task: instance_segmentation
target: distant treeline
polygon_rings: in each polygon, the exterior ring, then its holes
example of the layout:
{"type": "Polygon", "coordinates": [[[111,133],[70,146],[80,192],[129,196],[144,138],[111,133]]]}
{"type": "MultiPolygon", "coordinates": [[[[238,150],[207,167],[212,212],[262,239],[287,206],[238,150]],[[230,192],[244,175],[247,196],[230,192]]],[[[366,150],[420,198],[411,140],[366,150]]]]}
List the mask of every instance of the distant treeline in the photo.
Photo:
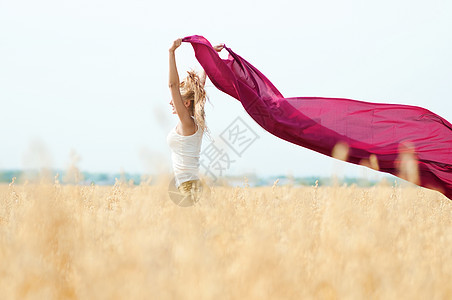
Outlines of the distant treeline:
{"type": "Polygon", "coordinates": [[[80,172],[77,177],[77,182],[74,182],[74,174],[69,174],[72,176],[66,176],[68,175],[65,171],[51,170],[43,170],[39,171],[31,170],[2,170],[0,173],[0,182],[3,183],[11,182],[12,178],[16,178],[15,182],[20,183],[27,181],[38,181],[44,178],[44,179],[57,181],[61,183],[77,183],[85,185],[93,184],[102,185],[110,185],[115,184],[116,180],[120,180],[134,183],[135,184],[139,184],[143,179],[147,180],[148,177],[139,174],[119,173],[102,173],[80,172]]]}
{"type": "MultiPolygon", "coordinates": [[[[2,170],[0,173],[0,183],[10,183],[15,176],[15,183],[23,183],[26,181],[38,181],[42,179],[57,181],[63,184],[67,183],[87,185],[93,184],[100,185],[113,185],[117,180],[137,185],[143,182],[154,184],[157,180],[159,176],[147,175],[132,173],[104,173],[80,172],[77,181],[75,182],[72,175],[71,179],[66,175],[65,171],[51,170],[44,171],[2,170]]],[[[378,183],[377,181],[364,178],[347,177],[343,178],[310,176],[306,177],[297,177],[284,175],[272,176],[259,176],[255,174],[246,174],[238,176],[225,176],[215,182],[210,183],[216,185],[243,186],[264,186],[273,185],[277,180],[277,185],[292,185],[315,186],[317,183],[319,186],[342,185],[350,185],[355,184],[359,186],[372,186],[378,183]]],[[[395,181],[400,182],[401,180],[397,178],[388,176],[383,179],[391,183],[395,181]]]]}

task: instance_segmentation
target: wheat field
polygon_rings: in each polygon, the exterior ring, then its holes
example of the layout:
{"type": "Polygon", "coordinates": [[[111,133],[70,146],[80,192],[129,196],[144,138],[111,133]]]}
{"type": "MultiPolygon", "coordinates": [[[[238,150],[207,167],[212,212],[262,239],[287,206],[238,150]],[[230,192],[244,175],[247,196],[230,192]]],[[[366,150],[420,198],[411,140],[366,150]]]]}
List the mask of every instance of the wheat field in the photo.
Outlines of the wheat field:
{"type": "Polygon", "coordinates": [[[194,206],[185,208],[175,205],[168,197],[168,179],[162,177],[151,184],[134,185],[119,181],[113,186],[95,186],[63,185],[57,182],[13,183],[0,186],[0,299],[452,299],[452,202],[437,192],[417,187],[382,184],[368,188],[353,186],[320,187],[316,186],[281,186],[276,183],[271,187],[211,187],[210,193],[194,206]]]}

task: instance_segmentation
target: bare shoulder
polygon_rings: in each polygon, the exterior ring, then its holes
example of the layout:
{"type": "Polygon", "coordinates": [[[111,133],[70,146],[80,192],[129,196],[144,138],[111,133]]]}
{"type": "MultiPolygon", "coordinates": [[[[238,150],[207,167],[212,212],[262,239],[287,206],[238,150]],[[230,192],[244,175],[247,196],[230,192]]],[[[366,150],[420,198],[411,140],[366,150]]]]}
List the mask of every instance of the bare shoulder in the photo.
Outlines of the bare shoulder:
{"type": "Polygon", "coordinates": [[[197,127],[193,119],[189,118],[192,120],[188,120],[185,122],[180,122],[176,128],[176,132],[181,135],[184,136],[188,136],[192,135],[196,133],[197,127]]]}

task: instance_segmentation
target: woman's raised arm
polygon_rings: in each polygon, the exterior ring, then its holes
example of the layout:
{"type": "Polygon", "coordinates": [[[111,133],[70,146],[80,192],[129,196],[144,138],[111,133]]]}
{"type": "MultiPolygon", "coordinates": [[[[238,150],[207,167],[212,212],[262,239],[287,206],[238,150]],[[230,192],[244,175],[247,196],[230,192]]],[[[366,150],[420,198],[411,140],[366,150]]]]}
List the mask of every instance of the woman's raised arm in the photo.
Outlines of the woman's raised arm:
{"type": "Polygon", "coordinates": [[[173,43],[169,50],[169,86],[172,98],[173,104],[175,108],[177,114],[182,124],[182,127],[189,128],[193,127],[193,121],[187,108],[184,104],[180,91],[180,86],[179,77],[176,64],[175,55],[175,50],[181,45],[182,39],[176,39],[173,43]]]}
{"type": "MultiPolygon", "coordinates": [[[[206,74],[204,70],[202,70],[200,75],[200,79],[203,86],[205,86],[206,78],[206,74]]],[[[217,52],[219,52],[224,48],[224,44],[219,44],[213,47],[217,52]]]]}

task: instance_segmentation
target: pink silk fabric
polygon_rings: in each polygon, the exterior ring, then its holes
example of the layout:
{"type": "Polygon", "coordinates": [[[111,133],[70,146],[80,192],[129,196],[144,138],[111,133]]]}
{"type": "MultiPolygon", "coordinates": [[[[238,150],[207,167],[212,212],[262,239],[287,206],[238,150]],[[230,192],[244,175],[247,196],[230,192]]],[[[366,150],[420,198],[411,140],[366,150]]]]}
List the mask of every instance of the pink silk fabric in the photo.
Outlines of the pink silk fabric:
{"type": "Polygon", "coordinates": [[[437,190],[452,200],[452,126],[447,120],[424,108],[406,105],[374,103],[338,98],[306,97],[285,98],[263,74],[248,62],[228,48],[229,55],[228,59],[222,59],[203,36],[189,36],[182,40],[192,44],[197,59],[214,85],[220,90],[240,101],[250,116],[267,131],[280,138],[326,155],[342,159],[351,163],[364,165],[411,181],[421,186],[437,190]]]}

